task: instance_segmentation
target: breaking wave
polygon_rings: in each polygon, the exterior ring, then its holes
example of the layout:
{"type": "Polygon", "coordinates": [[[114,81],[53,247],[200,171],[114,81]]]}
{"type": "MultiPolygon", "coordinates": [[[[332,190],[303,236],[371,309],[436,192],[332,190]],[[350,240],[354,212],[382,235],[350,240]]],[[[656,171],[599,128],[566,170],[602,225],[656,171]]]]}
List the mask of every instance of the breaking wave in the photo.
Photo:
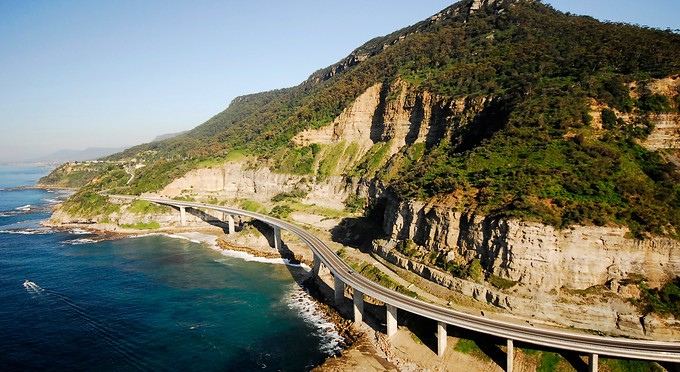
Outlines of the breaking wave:
{"type": "Polygon", "coordinates": [[[319,309],[308,293],[297,285],[294,286],[284,300],[289,308],[295,310],[307,323],[312,325],[315,329],[314,334],[322,340],[319,345],[320,351],[329,356],[337,355],[345,346],[344,340],[337,330],[335,324],[326,319],[326,316],[319,309]]]}
{"type": "Polygon", "coordinates": [[[39,235],[50,234],[56,232],[53,229],[44,227],[45,228],[38,228],[16,229],[8,229],[0,230],[0,234],[9,234],[32,235],[39,235]]]}
{"type": "Polygon", "coordinates": [[[90,244],[99,242],[98,240],[86,238],[78,238],[80,239],[75,239],[63,241],[62,244],[75,245],[90,244]]]}

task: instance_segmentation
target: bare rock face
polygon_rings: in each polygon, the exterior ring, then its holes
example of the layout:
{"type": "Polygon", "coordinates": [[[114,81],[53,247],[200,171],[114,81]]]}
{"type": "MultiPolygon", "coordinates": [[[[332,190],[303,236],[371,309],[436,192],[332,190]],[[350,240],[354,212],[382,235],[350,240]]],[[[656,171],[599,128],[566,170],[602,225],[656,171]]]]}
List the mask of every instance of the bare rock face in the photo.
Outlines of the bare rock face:
{"type": "Polygon", "coordinates": [[[670,149],[680,149],[680,114],[658,114],[656,115],[652,115],[651,120],[654,124],[654,128],[651,133],[642,143],[643,146],[651,150],[670,149]]]}
{"type": "Polygon", "coordinates": [[[564,230],[537,223],[486,217],[458,213],[446,208],[424,205],[418,202],[399,202],[392,200],[385,210],[384,229],[395,241],[409,239],[429,250],[448,253],[450,258],[460,262],[469,262],[473,259],[478,259],[489,273],[547,292],[557,288],[584,289],[594,286],[620,281],[632,275],[643,275],[652,287],[680,275],[680,242],[667,238],[655,238],[644,240],[626,238],[627,230],[607,227],[579,226],[564,230]]]}
{"type": "Polygon", "coordinates": [[[570,295],[560,291],[544,291],[519,284],[520,288],[514,288],[510,290],[501,290],[453,276],[449,273],[413,260],[403,256],[394,249],[396,241],[392,240],[374,242],[372,249],[374,254],[401,268],[411,271],[426,279],[483,303],[491,304],[497,308],[499,312],[525,319],[528,323],[540,325],[567,326],[585,330],[596,330],[610,335],[661,340],[677,340],[680,336],[680,322],[673,319],[663,319],[654,315],[641,316],[635,306],[624,299],[628,296],[614,296],[598,293],[579,295],[570,295]]]}
{"type": "Polygon", "coordinates": [[[330,124],[321,128],[305,130],[294,137],[293,141],[298,145],[321,144],[332,144],[342,141],[359,144],[359,156],[367,152],[374,144],[381,142],[392,142],[387,156],[393,155],[406,145],[417,143],[425,143],[430,146],[436,143],[445,133],[445,125],[454,114],[462,112],[465,107],[465,100],[452,101],[443,99],[427,92],[416,92],[411,90],[409,84],[401,80],[397,80],[392,85],[375,84],[363,93],[330,124]]]}
{"type": "Polygon", "coordinates": [[[354,142],[359,144],[362,150],[361,154],[373,145],[371,138],[371,129],[375,113],[380,103],[380,95],[382,84],[375,84],[363,93],[330,124],[321,128],[302,131],[293,138],[293,142],[304,146],[312,143],[323,144],[329,144],[341,141],[354,142]]]}
{"type": "Polygon", "coordinates": [[[323,182],[317,183],[310,183],[304,176],[275,173],[268,168],[248,169],[244,163],[236,162],[230,162],[218,167],[192,170],[182,177],[175,180],[163,189],[159,194],[168,197],[173,197],[188,193],[192,193],[203,196],[212,196],[224,199],[244,198],[259,201],[268,201],[277,194],[301,189],[308,192],[307,202],[331,208],[340,209],[344,208],[344,201],[348,195],[345,185],[339,177],[331,177],[323,182]]]}

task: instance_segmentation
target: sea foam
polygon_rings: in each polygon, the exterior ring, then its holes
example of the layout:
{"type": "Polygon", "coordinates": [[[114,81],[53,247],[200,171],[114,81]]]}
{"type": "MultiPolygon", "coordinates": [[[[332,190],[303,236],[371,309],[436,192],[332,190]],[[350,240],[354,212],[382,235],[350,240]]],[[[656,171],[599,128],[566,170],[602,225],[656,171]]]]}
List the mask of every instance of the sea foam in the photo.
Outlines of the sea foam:
{"type": "Polygon", "coordinates": [[[307,292],[295,284],[284,300],[288,307],[296,311],[304,320],[315,328],[314,334],[318,336],[321,340],[319,345],[320,351],[329,356],[335,355],[344,348],[344,340],[337,330],[335,324],[326,319],[326,316],[319,309],[317,305],[307,292]]]}

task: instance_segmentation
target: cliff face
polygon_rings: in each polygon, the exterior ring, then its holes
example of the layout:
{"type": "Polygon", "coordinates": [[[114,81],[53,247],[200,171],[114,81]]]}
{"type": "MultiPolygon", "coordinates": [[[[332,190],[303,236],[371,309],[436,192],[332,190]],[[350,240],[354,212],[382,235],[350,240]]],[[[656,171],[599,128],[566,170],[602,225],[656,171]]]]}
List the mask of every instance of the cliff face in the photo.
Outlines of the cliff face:
{"type": "Polygon", "coordinates": [[[415,91],[408,83],[398,80],[391,85],[375,84],[363,93],[329,125],[316,129],[302,131],[292,139],[297,145],[322,144],[329,144],[345,141],[359,145],[359,157],[364,154],[376,143],[390,143],[388,158],[407,146],[417,143],[424,143],[429,147],[439,142],[451,128],[449,124],[452,119],[460,116],[466,107],[465,100],[447,100],[427,92],[415,91]]]}
{"type": "Polygon", "coordinates": [[[487,217],[453,211],[449,208],[425,205],[415,202],[399,202],[390,198],[385,212],[384,229],[393,240],[410,240],[429,250],[446,254],[448,260],[466,264],[477,258],[487,272],[537,290],[547,292],[563,288],[582,289],[600,285],[615,287],[622,281],[632,276],[641,275],[647,278],[651,286],[657,286],[680,274],[680,242],[667,238],[654,238],[642,240],[626,238],[626,229],[589,226],[575,226],[569,229],[561,230],[538,223],[487,217]]]}
{"type": "MultiPolygon", "coordinates": [[[[458,212],[452,207],[431,205],[416,201],[401,201],[387,196],[383,230],[392,240],[411,240],[427,250],[445,253],[447,260],[465,264],[477,258],[488,273],[546,292],[563,288],[582,289],[602,285],[615,288],[630,276],[641,275],[654,287],[680,274],[680,242],[668,238],[634,239],[627,237],[627,230],[622,228],[589,226],[576,226],[563,230],[542,224],[511,219],[494,218],[458,212]]],[[[489,103],[487,99],[453,101],[415,90],[406,82],[399,80],[390,85],[376,84],[365,91],[328,126],[299,133],[292,141],[301,146],[315,144],[330,146],[340,143],[353,144],[357,149],[356,153],[335,158],[336,169],[348,170],[360,164],[376,144],[390,144],[381,161],[389,167],[404,149],[419,143],[431,148],[442,138],[454,136],[470,123],[468,119],[489,103]]],[[[278,193],[304,189],[307,193],[306,202],[342,210],[346,198],[356,195],[372,200],[382,199],[386,195],[380,181],[368,182],[341,176],[342,172],[335,172],[328,178],[315,177],[326,150],[322,150],[316,162],[313,176],[276,173],[265,167],[254,168],[243,162],[225,164],[218,167],[193,170],[170,184],[160,194],[171,197],[189,193],[226,199],[242,198],[266,202],[278,193]]],[[[649,148],[668,147],[677,140],[678,114],[654,115],[655,130],[645,143],[649,148]]],[[[674,86],[679,79],[671,79],[669,84],[654,83],[655,91],[663,93],[662,86],[674,86]]]]}

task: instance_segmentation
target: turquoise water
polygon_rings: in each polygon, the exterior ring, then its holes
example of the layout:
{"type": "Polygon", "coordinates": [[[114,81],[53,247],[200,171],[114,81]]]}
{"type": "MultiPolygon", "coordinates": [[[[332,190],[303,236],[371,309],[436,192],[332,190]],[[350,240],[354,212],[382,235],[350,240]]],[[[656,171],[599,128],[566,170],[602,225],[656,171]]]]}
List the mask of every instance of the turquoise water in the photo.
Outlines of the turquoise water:
{"type": "MultiPolygon", "coordinates": [[[[38,221],[49,216],[48,206],[64,195],[42,190],[2,190],[0,195],[0,362],[4,370],[308,370],[338,350],[337,337],[320,318],[314,306],[293,280],[288,266],[246,261],[229,257],[194,242],[161,235],[95,242],[82,231],[59,232],[40,227],[38,221]]],[[[30,167],[0,167],[0,187],[6,188],[35,182],[47,170],[30,167]]]]}

